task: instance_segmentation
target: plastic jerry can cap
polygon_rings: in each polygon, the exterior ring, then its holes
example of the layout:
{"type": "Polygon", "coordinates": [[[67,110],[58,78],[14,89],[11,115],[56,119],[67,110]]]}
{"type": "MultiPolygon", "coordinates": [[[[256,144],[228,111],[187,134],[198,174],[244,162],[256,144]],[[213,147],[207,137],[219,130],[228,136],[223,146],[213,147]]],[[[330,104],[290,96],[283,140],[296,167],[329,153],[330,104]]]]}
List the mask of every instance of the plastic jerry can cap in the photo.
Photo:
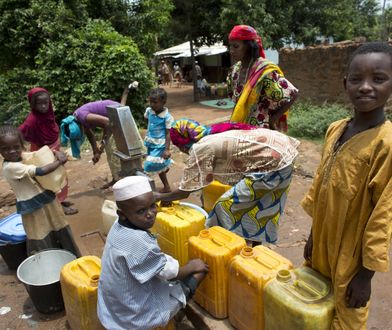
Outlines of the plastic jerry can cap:
{"type": "Polygon", "coordinates": [[[90,284],[92,287],[96,287],[98,286],[99,276],[100,275],[92,275],[90,279],[90,284]]]}
{"type": "Polygon", "coordinates": [[[251,247],[244,247],[241,251],[241,255],[244,257],[252,257],[254,253],[253,252],[253,248],[251,247]]]}
{"type": "Polygon", "coordinates": [[[284,270],[279,270],[276,277],[278,281],[283,282],[289,282],[292,278],[290,271],[288,270],[282,269],[284,270]]]}
{"type": "Polygon", "coordinates": [[[199,236],[201,238],[206,238],[210,237],[210,233],[208,229],[204,229],[200,231],[199,236]]]}

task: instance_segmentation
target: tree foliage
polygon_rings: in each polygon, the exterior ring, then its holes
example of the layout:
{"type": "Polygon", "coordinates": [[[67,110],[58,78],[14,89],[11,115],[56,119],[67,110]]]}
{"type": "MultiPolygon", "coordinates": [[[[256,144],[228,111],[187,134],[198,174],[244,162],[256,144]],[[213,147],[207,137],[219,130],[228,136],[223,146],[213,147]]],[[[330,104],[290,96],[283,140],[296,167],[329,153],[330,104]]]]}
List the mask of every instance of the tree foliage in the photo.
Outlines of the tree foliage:
{"type": "Polygon", "coordinates": [[[362,36],[372,39],[376,38],[378,34],[377,20],[379,7],[376,0],[299,0],[295,1],[283,0],[270,1],[266,0],[220,0],[216,1],[208,0],[201,2],[194,0],[174,0],[175,8],[173,12],[173,20],[167,38],[161,39],[166,45],[168,41],[182,41],[191,39],[197,39],[207,43],[212,43],[218,40],[225,40],[232,27],[237,24],[246,24],[255,27],[260,34],[265,45],[278,48],[288,41],[307,45],[316,43],[318,36],[332,36],[336,41],[362,36]],[[188,22],[187,17],[191,18],[188,22]]]}
{"type": "Polygon", "coordinates": [[[56,110],[56,117],[60,119],[71,113],[85,103],[101,99],[113,99],[119,101],[123,90],[133,79],[140,82],[138,92],[129,96],[128,101],[136,120],[142,120],[146,97],[153,83],[153,77],[151,71],[147,68],[144,57],[139,52],[137,45],[128,37],[123,36],[118,33],[108,23],[98,20],[88,21],[86,25],[65,36],[60,40],[49,42],[40,48],[35,61],[35,70],[15,68],[0,78],[0,87],[1,103],[5,109],[9,109],[5,114],[12,115],[12,121],[19,123],[26,115],[30,108],[25,97],[27,89],[37,85],[46,87],[52,95],[56,110]],[[4,94],[12,88],[16,88],[12,93],[4,94]],[[17,79],[25,76],[25,80],[17,79]],[[15,104],[19,106],[15,110],[15,104]]]}

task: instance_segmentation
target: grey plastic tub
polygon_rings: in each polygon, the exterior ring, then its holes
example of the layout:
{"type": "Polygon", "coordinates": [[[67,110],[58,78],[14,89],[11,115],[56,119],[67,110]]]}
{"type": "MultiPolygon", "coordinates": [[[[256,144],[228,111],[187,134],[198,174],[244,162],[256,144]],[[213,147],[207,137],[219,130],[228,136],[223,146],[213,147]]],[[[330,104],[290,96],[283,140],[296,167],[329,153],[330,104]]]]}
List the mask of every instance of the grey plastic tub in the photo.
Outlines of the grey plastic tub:
{"type": "Polygon", "coordinates": [[[39,252],[36,254],[25,259],[19,266],[17,270],[17,277],[24,285],[35,307],[39,312],[47,314],[58,312],[64,309],[64,304],[61,291],[60,280],[60,273],[63,266],[75,259],[77,257],[68,251],[59,249],[51,249],[39,252]]]}

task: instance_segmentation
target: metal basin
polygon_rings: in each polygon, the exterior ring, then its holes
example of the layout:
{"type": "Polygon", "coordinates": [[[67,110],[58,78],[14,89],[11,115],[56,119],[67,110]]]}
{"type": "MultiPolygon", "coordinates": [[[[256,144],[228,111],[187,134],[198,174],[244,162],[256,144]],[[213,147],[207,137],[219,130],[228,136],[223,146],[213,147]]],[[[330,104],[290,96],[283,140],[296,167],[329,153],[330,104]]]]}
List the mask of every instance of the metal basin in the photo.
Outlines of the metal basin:
{"type": "Polygon", "coordinates": [[[57,312],[64,309],[64,304],[61,291],[60,280],[60,273],[63,266],[76,258],[76,256],[66,250],[56,249],[52,249],[42,251],[24,260],[19,266],[17,270],[17,277],[24,285],[35,307],[39,312],[47,314],[57,312]]]}

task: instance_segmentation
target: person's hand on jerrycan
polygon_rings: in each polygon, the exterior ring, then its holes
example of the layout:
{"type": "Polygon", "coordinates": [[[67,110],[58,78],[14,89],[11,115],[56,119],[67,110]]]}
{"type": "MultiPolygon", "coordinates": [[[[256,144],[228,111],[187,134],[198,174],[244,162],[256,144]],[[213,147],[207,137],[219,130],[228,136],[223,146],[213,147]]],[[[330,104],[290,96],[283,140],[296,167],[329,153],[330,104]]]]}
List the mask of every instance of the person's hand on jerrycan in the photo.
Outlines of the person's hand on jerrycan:
{"type": "Polygon", "coordinates": [[[204,262],[200,259],[192,259],[184,266],[189,267],[189,270],[193,273],[202,273],[200,272],[207,273],[209,270],[209,266],[204,262]]]}

